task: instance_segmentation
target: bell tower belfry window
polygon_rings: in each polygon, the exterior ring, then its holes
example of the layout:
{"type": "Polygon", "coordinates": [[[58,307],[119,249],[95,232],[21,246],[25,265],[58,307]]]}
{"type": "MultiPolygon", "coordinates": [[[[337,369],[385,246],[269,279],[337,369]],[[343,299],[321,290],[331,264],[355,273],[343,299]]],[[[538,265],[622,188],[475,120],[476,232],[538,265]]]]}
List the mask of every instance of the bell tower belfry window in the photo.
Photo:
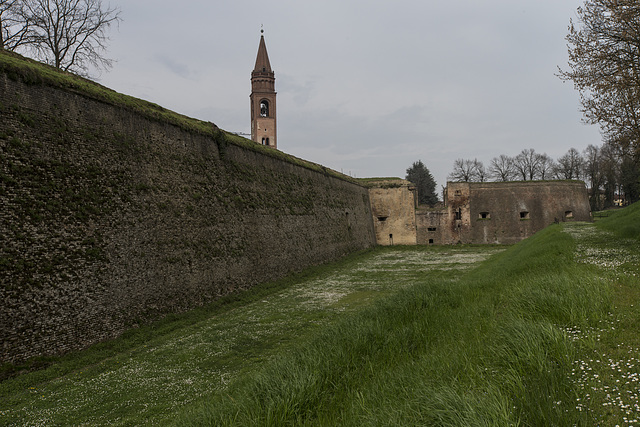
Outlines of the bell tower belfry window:
{"type": "Polygon", "coordinates": [[[254,69],[251,74],[251,81],[252,91],[250,96],[251,112],[251,138],[254,142],[277,149],[276,111],[275,74],[271,68],[262,29],[258,52],[254,69]]]}
{"type": "Polygon", "coordinates": [[[263,117],[269,117],[269,104],[268,100],[262,100],[260,103],[260,116],[263,117]]]}

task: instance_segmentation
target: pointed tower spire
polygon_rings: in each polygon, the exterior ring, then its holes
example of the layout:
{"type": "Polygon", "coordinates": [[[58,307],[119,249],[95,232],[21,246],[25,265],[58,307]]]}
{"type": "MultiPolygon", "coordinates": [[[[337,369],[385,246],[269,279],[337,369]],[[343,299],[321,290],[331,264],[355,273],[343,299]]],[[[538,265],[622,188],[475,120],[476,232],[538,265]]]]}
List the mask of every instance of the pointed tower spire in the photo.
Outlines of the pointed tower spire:
{"type": "Polygon", "coordinates": [[[264,39],[263,30],[261,30],[261,34],[262,33],[259,45],[258,52],[254,69],[254,72],[266,72],[271,73],[272,71],[266,47],[266,44],[264,39]]]}
{"type": "Polygon", "coordinates": [[[261,36],[254,69],[251,74],[251,79],[252,91],[250,96],[251,106],[251,139],[260,144],[268,146],[272,148],[277,148],[276,111],[275,74],[271,68],[264,38],[264,31],[261,29],[261,36]]]}

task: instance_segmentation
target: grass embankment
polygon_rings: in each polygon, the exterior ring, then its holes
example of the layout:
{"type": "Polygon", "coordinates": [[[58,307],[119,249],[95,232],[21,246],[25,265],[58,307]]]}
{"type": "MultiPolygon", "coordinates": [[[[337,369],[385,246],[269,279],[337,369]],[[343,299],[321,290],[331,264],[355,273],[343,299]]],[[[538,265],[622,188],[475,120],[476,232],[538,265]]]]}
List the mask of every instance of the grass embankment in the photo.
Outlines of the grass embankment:
{"type": "Polygon", "coordinates": [[[481,246],[426,247],[380,247],[373,251],[351,256],[334,263],[309,269],[299,275],[261,286],[225,299],[215,304],[130,331],[124,336],[79,353],[51,360],[48,368],[20,376],[0,383],[0,425],[149,425],[168,424],[181,409],[201,400],[209,400],[213,394],[224,389],[244,372],[249,374],[271,358],[278,357],[297,341],[306,341],[317,331],[336,321],[429,275],[452,282],[471,267],[504,248],[481,246]]]}
{"type": "Polygon", "coordinates": [[[640,337],[638,325],[640,325],[640,202],[623,209],[612,211],[610,215],[596,222],[594,226],[570,231],[578,242],[577,255],[578,262],[597,266],[612,282],[613,301],[611,313],[594,328],[570,331],[576,340],[583,344],[584,351],[581,358],[575,361],[572,376],[582,393],[581,400],[576,402],[579,407],[592,413],[594,424],[606,426],[640,426],[640,337]]]}
{"type": "Polygon", "coordinates": [[[497,256],[458,281],[450,283],[426,275],[413,286],[325,329],[311,340],[274,360],[258,372],[244,377],[201,407],[188,409],[177,424],[194,425],[486,425],[589,425],[590,415],[575,404],[579,391],[571,374],[575,361],[585,349],[567,331],[594,327],[606,318],[611,304],[609,286],[594,266],[574,263],[575,241],[556,224],[497,256]]]}
{"type": "Polygon", "coordinates": [[[625,238],[640,239],[640,203],[636,203],[620,210],[611,211],[613,213],[602,219],[597,222],[598,227],[612,232],[619,237],[625,238]]]}

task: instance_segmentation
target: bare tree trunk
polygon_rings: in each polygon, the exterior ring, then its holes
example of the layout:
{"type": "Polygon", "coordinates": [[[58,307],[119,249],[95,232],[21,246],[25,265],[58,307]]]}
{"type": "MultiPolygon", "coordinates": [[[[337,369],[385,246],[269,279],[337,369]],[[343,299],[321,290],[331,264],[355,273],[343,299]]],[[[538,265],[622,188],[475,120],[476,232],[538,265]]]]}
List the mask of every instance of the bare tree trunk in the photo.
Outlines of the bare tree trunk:
{"type": "Polygon", "coordinates": [[[0,15],[0,49],[4,49],[4,31],[3,22],[1,14],[0,15]]]}

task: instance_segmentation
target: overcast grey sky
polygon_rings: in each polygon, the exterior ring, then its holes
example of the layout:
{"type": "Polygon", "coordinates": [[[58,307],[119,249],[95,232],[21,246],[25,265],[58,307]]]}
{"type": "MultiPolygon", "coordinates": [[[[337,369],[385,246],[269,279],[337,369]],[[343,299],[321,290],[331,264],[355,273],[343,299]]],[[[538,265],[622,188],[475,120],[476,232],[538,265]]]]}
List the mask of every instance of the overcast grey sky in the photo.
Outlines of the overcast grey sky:
{"type": "Polygon", "coordinates": [[[115,90],[159,104],[185,115],[213,122],[227,131],[250,133],[250,80],[263,24],[270,61],[276,75],[278,127],[278,147],[283,151],[357,177],[405,176],[405,170],[420,158],[431,171],[439,186],[444,185],[456,158],[479,158],[487,167],[491,158],[503,154],[513,156],[528,147],[557,159],[572,147],[582,151],[588,144],[602,144],[598,126],[582,125],[578,92],[555,76],[558,66],[567,66],[566,34],[568,24],[583,0],[322,0],[235,0],[221,1],[111,0],[111,5],[121,8],[123,20],[118,30],[112,30],[108,56],[118,61],[110,72],[103,73],[99,82],[115,90]]]}

